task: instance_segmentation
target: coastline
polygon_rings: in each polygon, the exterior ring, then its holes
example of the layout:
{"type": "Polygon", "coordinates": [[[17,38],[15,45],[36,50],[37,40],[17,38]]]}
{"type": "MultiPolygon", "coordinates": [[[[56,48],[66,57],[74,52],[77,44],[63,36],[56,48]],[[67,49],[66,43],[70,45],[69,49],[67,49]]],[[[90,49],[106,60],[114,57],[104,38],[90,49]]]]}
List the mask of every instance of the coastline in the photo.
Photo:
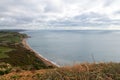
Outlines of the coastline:
{"type": "Polygon", "coordinates": [[[44,62],[44,64],[48,66],[48,67],[52,66],[55,67],[59,67],[59,65],[57,65],[57,64],[53,62],[48,60],[48,59],[45,58],[37,52],[30,47],[26,40],[28,38],[24,38],[23,40],[22,38],[22,43],[24,47],[28,50],[29,50],[34,53],[34,55],[44,62]]]}

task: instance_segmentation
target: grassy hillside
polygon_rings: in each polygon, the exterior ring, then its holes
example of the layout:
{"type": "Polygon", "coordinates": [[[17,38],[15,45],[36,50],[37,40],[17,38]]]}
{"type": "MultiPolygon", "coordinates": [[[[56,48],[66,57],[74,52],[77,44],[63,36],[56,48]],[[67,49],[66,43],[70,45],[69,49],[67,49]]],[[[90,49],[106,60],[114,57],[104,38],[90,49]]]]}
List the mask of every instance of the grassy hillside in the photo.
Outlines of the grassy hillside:
{"type": "Polygon", "coordinates": [[[73,67],[68,66],[59,68],[51,69],[36,70],[26,71],[16,72],[12,72],[6,75],[0,77],[0,80],[120,80],[120,63],[106,63],[92,64],[87,63],[83,64],[80,64],[72,66],[73,67]]]}
{"type": "Polygon", "coordinates": [[[28,36],[25,34],[21,34],[17,32],[9,32],[1,31],[0,34],[0,65],[3,64],[4,61],[4,64],[8,64],[12,66],[13,67],[18,67],[24,70],[37,69],[45,69],[50,67],[48,66],[41,60],[36,56],[34,52],[29,50],[24,47],[23,48],[22,40],[28,36]]]}
{"type": "Polygon", "coordinates": [[[8,58],[9,56],[5,53],[12,51],[13,49],[6,47],[1,47],[0,45],[0,59],[3,58],[8,58]]]}

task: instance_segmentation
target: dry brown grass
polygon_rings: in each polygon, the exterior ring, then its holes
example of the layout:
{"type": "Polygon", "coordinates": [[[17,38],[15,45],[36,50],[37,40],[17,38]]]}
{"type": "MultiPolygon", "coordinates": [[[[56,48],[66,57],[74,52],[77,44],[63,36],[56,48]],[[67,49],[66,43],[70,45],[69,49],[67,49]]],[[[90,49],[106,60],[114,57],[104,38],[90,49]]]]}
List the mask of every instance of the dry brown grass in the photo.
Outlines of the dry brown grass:
{"type": "Polygon", "coordinates": [[[68,66],[52,69],[37,70],[33,71],[28,71],[16,72],[18,73],[14,72],[11,73],[0,77],[0,80],[120,80],[120,63],[102,63],[96,64],[84,63],[82,64],[77,64],[73,66],[72,67],[68,66]]]}

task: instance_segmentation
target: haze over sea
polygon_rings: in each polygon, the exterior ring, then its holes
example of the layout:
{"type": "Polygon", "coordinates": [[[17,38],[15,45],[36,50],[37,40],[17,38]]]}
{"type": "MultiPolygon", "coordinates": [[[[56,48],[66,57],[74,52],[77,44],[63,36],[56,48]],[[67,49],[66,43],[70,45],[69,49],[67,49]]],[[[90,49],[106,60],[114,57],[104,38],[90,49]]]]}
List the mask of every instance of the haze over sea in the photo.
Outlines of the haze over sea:
{"type": "Polygon", "coordinates": [[[115,62],[119,62],[120,60],[120,31],[116,30],[34,30],[32,31],[27,31],[23,32],[25,33],[32,37],[28,39],[27,40],[27,41],[31,48],[38,52],[44,57],[51,61],[55,62],[57,64],[62,66],[65,65],[71,65],[76,63],[89,62],[111,62],[109,61],[115,62]]]}

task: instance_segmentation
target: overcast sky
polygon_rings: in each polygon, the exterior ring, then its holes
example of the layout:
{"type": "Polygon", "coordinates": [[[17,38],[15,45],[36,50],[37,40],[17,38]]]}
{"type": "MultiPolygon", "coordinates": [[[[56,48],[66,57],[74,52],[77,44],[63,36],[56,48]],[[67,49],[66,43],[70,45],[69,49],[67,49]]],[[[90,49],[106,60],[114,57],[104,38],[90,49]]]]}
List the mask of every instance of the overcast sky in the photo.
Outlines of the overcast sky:
{"type": "Polygon", "coordinates": [[[76,29],[81,28],[112,28],[119,29],[120,23],[120,0],[0,0],[0,28],[25,28],[29,29],[48,28],[55,28],[59,27],[76,28],[76,29]]]}

